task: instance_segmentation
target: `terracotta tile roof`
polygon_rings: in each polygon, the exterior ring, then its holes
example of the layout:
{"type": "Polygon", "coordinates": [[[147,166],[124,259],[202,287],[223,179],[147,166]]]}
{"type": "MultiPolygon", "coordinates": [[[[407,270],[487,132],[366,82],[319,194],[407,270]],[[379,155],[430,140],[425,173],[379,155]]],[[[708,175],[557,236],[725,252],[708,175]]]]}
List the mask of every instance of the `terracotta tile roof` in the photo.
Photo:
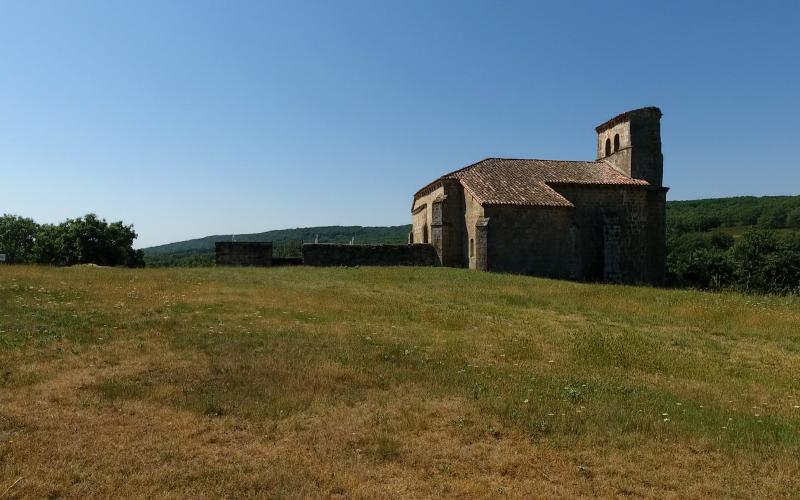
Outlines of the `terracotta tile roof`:
{"type": "Polygon", "coordinates": [[[488,158],[445,175],[424,187],[416,193],[415,198],[432,190],[448,179],[457,179],[481,204],[505,204],[570,207],[574,205],[553,189],[550,185],[568,184],[649,186],[646,181],[627,177],[603,161],[570,161],[527,159],[488,158]]]}

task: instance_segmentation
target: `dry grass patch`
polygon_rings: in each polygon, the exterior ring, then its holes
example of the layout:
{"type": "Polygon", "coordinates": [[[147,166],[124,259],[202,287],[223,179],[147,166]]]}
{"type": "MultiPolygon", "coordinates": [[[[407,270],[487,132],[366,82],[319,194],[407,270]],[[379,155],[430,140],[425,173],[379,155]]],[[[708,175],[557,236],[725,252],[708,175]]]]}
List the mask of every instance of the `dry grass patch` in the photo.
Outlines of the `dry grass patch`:
{"type": "Polygon", "coordinates": [[[800,403],[797,300],[579,284],[445,269],[217,269],[141,270],[5,267],[0,275],[0,487],[11,497],[345,497],[352,498],[509,497],[790,497],[800,486],[800,403]]]}

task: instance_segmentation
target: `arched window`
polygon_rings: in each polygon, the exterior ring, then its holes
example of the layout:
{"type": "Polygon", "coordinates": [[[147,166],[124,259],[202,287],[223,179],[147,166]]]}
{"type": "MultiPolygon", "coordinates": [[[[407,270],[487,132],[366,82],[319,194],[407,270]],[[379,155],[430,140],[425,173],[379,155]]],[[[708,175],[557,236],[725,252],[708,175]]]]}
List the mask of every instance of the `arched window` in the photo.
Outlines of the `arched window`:
{"type": "Polygon", "coordinates": [[[426,223],[423,227],[423,243],[426,244],[429,242],[428,233],[428,227],[426,223]]]}
{"type": "Polygon", "coordinates": [[[614,139],[614,152],[615,152],[619,151],[620,145],[620,143],[619,134],[615,134],[614,139]]]}
{"type": "Polygon", "coordinates": [[[610,156],[611,152],[611,143],[610,139],[607,138],[605,144],[605,156],[610,156]]]}
{"type": "Polygon", "coordinates": [[[474,257],[474,239],[471,238],[469,244],[469,255],[470,257],[474,257]]]}

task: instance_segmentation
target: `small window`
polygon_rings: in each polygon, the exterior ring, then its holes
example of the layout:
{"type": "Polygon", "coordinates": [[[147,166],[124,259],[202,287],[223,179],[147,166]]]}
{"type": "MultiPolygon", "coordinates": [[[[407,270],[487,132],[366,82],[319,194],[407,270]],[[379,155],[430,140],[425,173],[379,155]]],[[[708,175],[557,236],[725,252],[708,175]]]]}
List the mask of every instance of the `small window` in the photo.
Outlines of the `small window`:
{"type": "Polygon", "coordinates": [[[475,239],[471,238],[469,244],[469,253],[470,257],[474,257],[474,240],[475,239]]]}
{"type": "Polygon", "coordinates": [[[619,134],[615,134],[614,141],[614,152],[615,152],[619,151],[620,147],[620,143],[619,134]]]}
{"type": "Polygon", "coordinates": [[[611,152],[611,143],[610,139],[607,138],[605,144],[605,156],[610,156],[611,152]]]}
{"type": "Polygon", "coordinates": [[[423,227],[423,242],[424,244],[428,244],[428,227],[429,226],[425,225],[423,227]]]}

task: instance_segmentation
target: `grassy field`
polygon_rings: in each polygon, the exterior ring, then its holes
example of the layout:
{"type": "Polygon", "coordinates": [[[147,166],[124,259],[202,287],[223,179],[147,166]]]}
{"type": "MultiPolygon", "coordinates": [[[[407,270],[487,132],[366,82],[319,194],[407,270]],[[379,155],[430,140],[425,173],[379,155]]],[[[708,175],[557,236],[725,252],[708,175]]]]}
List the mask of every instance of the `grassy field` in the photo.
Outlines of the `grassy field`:
{"type": "Polygon", "coordinates": [[[0,267],[0,497],[221,497],[320,498],[459,497],[463,498],[613,496],[768,498],[796,497],[800,489],[800,299],[581,284],[440,268],[123,269],[10,267],[0,267]]]}

